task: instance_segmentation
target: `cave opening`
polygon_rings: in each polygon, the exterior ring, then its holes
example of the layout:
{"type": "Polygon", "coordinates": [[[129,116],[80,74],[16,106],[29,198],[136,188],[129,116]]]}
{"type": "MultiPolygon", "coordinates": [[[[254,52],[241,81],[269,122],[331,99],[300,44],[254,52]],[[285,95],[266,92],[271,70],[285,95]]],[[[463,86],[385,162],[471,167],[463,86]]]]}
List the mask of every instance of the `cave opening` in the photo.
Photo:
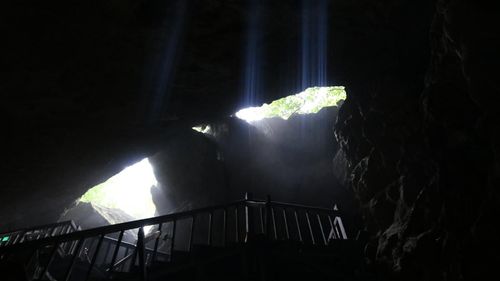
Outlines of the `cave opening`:
{"type": "Polygon", "coordinates": [[[107,180],[91,188],[77,200],[77,203],[89,203],[95,211],[110,223],[118,223],[130,220],[141,219],[155,216],[156,211],[156,207],[153,201],[151,189],[156,187],[158,182],[154,173],[153,167],[148,158],[145,158],[140,161],[125,168],[120,172],[107,180]]]}
{"type": "Polygon", "coordinates": [[[339,102],[346,99],[346,94],[345,87],[341,86],[329,86],[327,87],[310,87],[297,94],[287,96],[271,102],[270,104],[265,103],[261,106],[257,107],[250,107],[242,109],[235,113],[235,116],[250,123],[264,119],[278,117],[286,120],[295,114],[301,115],[304,114],[311,114],[319,112],[322,108],[330,106],[335,106],[339,104],[339,102]]]}
{"type": "MultiPolygon", "coordinates": [[[[227,186],[221,193],[228,200],[239,200],[244,192],[249,192],[260,198],[270,194],[273,199],[307,205],[313,205],[329,208],[342,201],[342,209],[349,212],[354,210],[353,195],[343,187],[344,181],[335,170],[330,168],[331,162],[338,150],[338,145],[332,130],[340,108],[347,96],[345,86],[317,86],[306,88],[284,97],[265,103],[258,107],[250,107],[238,110],[232,115],[203,123],[198,123],[191,128],[195,132],[193,138],[200,138],[199,150],[206,151],[214,150],[213,154],[218,161],[202,167],[208,167],[212,174],[220,174],[221,180],[214,183],[210,194],[192,187],[199,184],[194,182],[182,189],[187,202],[201,201],[201,193],[209,197],[216,193],[218,186],[227,186]],[[220,171],[215,168],[221,165],[220,171]],[[195,192],[189,192],[192,188],[195,192]]],[[[193,152],[193,147],[188,147],[183,140],[177,151],[186,150],[193,152]]],[[[174,184],[166,189],[176,188],[175,194],[181,189],[174,184]]],[[[212,180],[212,176],[207,176],[206,184],[212,180]]],[[[173,164],[171,169],[177,169],[173,164]]],[[[199,171],[200,176],[205,171],[199,171]]]]}

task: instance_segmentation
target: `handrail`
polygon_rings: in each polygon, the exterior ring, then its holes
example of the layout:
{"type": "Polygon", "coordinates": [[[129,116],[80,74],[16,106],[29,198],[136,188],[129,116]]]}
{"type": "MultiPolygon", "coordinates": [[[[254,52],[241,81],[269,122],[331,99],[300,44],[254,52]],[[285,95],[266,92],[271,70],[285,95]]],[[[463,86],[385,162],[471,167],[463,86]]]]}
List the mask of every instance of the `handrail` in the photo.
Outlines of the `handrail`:
{"type": "MultiPolygon", "coordinates": [[[[16,244],[6,245],[0,248],[0,259],[14,249],[33,248],[33,253],[48,246],[45,251],[50,251],[50,259],[42,267],[42,275],[47,273],[56,254],[55,249],[61,245],[69,245],[68,253],[59,254],[72,256],[70,265],[63,280],[68,280],[76,260],[82,258],[82,248],[87,255],[90,265],[86,274],[86,281],[91,277],[93,267],[102,266],[107,267],[107,275],[116,270],[123,271],[126,263],[130,261],[130,268],[124,269],[131,271],[138,260],[142,280],[146,280],[147,272],[147,267],[159,258],[163,261],[173,262],[175,251],[174,247],[178,248],[183,246],[182,239],[180,244],[176,244],[176,231],[179,221],[186,220],[190,221],[189,229],[185,232],[180,231],[187,241],[187,253],[192,251],[195,233],[207,235],[204,239],[209,246],[213,246],[214,234],[222,238],[222,243],[224,247],[231,243],[246,243],[252,240],[257,235],[263,234],[270,240],[293,240],[303,243],[311,243],[315,245],[328,245],[331,239],[348,239],[338,210],[273,201],[268,195],[267,200],[255,200],[247,192],[245,199],[229,203],[144,219],[69,233],[16,244]],[[138,236],[135,244],[123,240],[125,231],[136,231],[138,236]],[[222,230],[218,228],[214,231],[213,219],[216,214],[222,215],[222,230]],[[145,236],[144,231],[144,226],[154,226],[158,228],[154,234],[145,236]],[[162,233],[165,233],[163,241],[171,234],[169,243],[162,243],[163,252],[158,248],[162,233]],[[205,220],[206,228],[199,226],[199,220],[205,220]],[[118,233],[118,239],[106,235],[118,233]],[[99,252],[104,252],[104,257],[98,260],[99,252]],[[150,248],[146,245],[151,242],[155,246],[150,248]],[[260,227],[255,227],[255,222],[260,223],[260,227]],[[163,254],[158,257],[158,253],[163,254]]],[[[47,226],[61,226],[60,223],[47,226]]]]}
{"type": "MultiPolygon", "coordinates": [[[[37,245],[43,245],[52,244],[55,242],[64,242],[73,241],[79,238],[87,238],[97,236],[101,234],[106,234],[118,232],[122,230],[126,230],[138,228],[149,225],[153,225],[180,219],[189,218],[198,213],[202,213],[230,207],[243,203],[251,205],[266,205],[268,202],[262,200],[239,200],[227,204],[223,204],[175,213],[128,222],[104,226],[91,229],[83,230],[53,237],[49,237],[33,241],[28,241],[21,244],[7,245],[0,248],[3,250],[8,250],[9,248],[30,247],[37,245]]],[[[326,212],[334,214],[339,214],[340,212],[336,210],[324,208],[312,207],[298,204],[286,203],[275,201],[270,201],[269,203],[273,206],[294,208],[299,209],[326,212]]],[[[48,227],[55,225],[59,225],[57,224],[49,224],[48,227]]]]}
{"type": "Polygon", "coordinates": [[[232,203],[202,208],[176,213],[128,222],[94,228],[75,232],[55,237],[49,237],[34,241],[29,241],[22,244],[8,245],[2,248],[2,250],[7,250],[10,248],[25,247],[29,247],[37,245],[43,245],[52,244],[56,242],[66,242],[76,240],[79,238],[85,238],[94,237],[102,234],[106,234],[118,232],[122,230],[126,230],[138,228],[149,225],[154,225],[159,223],[188,218],[195,214],[229,207],[243,203],[246,200],[239,200],[232,203]]]}
{"type": "Polygon", "coordinates": [[[25,228],[4,233],[0,234],[0,248],[5,248],[11,245],[15,245],[29,241],[41,240],[47,237],[51,237],[60,236],[71,232],[78,231],[78,228],[72,220],[36,226],[35,227],[25,228]],[[4,241],[5,237],[8,237],[7,241],[4,241]]]}
{"type": "Polygon", "coordinates": [[[112,269],[113,269],[123,264],[127,261],[134,256],[134,253],[131,253],[122,258],[118,261],[114,263],[114,264],[110,266],[111,268],[112,269]]]}
{"type": "Polygon", "coordinates": [[[335,214],[340,214],[340,212],[336,210],[324,208],[315,207],[311,207],[303,205],[287,203],[278,202],[274,201],[271,201],[271,204],[276,206],[283,207],[287,207],[291,208],[308,210],[312,211],[321,212],[325,212],[335,214]]]}
{"type": "Polygon", "coordinates": [[[15,233],[32,231],[33,230],[44,229],[52,227],[55,227],[63,225],[72,225],[76,230],[76,226],[75,224],[72,220],[69,220],[65,221],[47,224],[24,228],[18,229],[12,231],[8,231],[0,233],[0,236],[2,236],[15,233]]]}
{"type": "MultiPolygon", "coordinates": [[[[124,245],[130,248],[134,248],[137,246],[134,244],[129,242],[123,241],[122,242],[121,240],[120,245],[124,245]]],[[[104,239],[106,241],[112,241],[112,243],[117,244],[119,240],[111,237],[105,236],[104,239]]],[[[146,248],[147,251],[152,251],[154,250],[150,248],[146,248]]]]}

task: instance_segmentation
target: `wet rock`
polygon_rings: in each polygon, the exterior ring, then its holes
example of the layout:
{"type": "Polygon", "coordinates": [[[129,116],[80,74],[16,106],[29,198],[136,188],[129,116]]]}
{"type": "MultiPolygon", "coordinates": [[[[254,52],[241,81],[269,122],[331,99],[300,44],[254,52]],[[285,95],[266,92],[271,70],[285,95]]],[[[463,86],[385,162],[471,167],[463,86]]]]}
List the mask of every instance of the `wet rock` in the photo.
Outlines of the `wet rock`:
{"type": "Polygon", "coordinates": [[[451,1],[438,1],[435,15],[431,29],[431,59],[424,89],[420,98],[398,99],[393,90],[373,96],[358,94],[352,102],[347,101],[341,111],[336,127],[336,134],[347,162],[356,163],[350,171],[350,184],[360,200],[366,223],[378,245],[376,260],[398,275],[402,280],[475,280],[486,274],[495,274],[493,265],[498,259],[499,247],[491,239],[497,231],[492,229],[494,218],[490,215],[498,212],[497,172],[498,160],[496,147],[499,126],[493,124],[498,111],[490,106],[494,99],[490,94],[498,92],[494,76],[499,74],[491,66],[499,65],[498,54],[491,53],[491,49],[499,43],[497,30],[491,30],[491,8],[487,3],[467,5],[463,0],[451,1]],[[482,61],[486,62],[482,68],[477,67],[482,61]],[[387,106],[389,100],[397,106],[387,106]],[[478,249],[485,249],[486,253],[480,254],[478,249]],[[372,110],[380,106],[386,110],[372,110]],[[484,39],[490,35],[491,43],[484,39]],[[479,54],[481,47],[486,50],[479,54]]]}

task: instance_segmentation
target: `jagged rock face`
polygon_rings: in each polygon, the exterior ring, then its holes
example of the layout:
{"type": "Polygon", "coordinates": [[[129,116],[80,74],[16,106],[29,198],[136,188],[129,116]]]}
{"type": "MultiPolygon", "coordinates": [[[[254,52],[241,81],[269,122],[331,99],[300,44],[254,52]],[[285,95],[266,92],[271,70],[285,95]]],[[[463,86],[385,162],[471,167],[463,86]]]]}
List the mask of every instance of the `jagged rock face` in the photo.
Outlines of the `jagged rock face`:
{"type": "Polygon", "coordinates": [[[463,1],[438,1],[430,33],[431,45],[431,58],[424,89],[419,98],[413,90],[404,98],[396,96],[392,90],[367,97],[362,88],[352,93],[342,108],[336,126],[336,132],[348,171],[347,180],[356,193],[363,211],[368,230],[373,234],[373,241],[367,248],[368,255],[397,273],[404,280],[475,280],[495,275],[494,265],[498,263],[498,247],[494,237],[498,237],[494,215],[499,212],[498,181],[498,111],[494,107],[494,96],[498,94],[498,68],[500,61],[498,51],[498,30],[492,27],[493,15],[497,10],[485,3],[473,4],[463,1]]]}
{"type": "Polygon", "coordinates": [[[65,221],[72,220],[78,224],[76,225],[83,229],[87,229],[113,224],[121,223],[130,221],[135,219],[119,209],[100,206],[85,202],[75,202],[73,205],[62,213],[58,221],[65,221]]]}

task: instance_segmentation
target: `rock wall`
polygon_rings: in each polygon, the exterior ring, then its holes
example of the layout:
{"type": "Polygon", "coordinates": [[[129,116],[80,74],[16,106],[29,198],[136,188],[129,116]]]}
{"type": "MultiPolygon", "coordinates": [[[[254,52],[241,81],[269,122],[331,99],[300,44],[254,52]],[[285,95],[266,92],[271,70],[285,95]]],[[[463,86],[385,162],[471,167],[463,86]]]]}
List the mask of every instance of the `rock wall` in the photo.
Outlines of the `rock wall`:
{"type": "Polygon", "coordinates": [[[337,106],[323,109],[316,114],[304,115],[293,115],[287,120],[276,118],[265,119],[249,124],[241,120],[234,119],[226,124],[228,131],[216,135],[215,139],[220,148],[224,158],[228,175],[227,182],[229,186],[228,193],[235,199],[240,198],[246,191],[253,192],[256,197],[264,199],[267,194],[275,200],[327,207],[333,207],[334,203],[353,212],[352,193],[344,188],[333,172],[331,160],[338,148],[332,129],[338,110],[337,106]]]}
{"type": "Polygon", "coordinates": [[[158,188],[152,189],[153,200],[156,206],[158,215],[161,215],[203,207],[213,204],[221,204],[226,202],[227,198],[224,194],[226,190],[224,180],[223,163],[217,159],[217,147],[213,141],[188,127],[181,129],[171,137],[165,140],[161,149],[149,158],[159,184],[158,188]]]}
{"type": "Polygon", "coordinates": [[[367,256],[381,266],[381,270],[394,273],[395,277],[404,280],[479,280],[487,276],[495,276],[500,250],[495,237],[499,237],[495,215],[499,213],[498,178],[499,121],[495,100],[499,93],[497,69],[500,63],[498,49],[498,29],[494,27],[494,15],[499,11],[487,2],[455,1],[437,1],[434,18],[430,30],[431,56],[423,91],[416,95],[418,88],[401,92],[401,87],[382,82],[383,91],[361,86],[347,88],[349,96],[340,112],[336,127],[336,134],[347,171],[346,181],[355,192],[362,208],[367,229],[373,238],[366,248],[367,256]]]}
{"type": "Polygon", "coordinates": [[[330,161],[338,149],[332,129],[338,110],[337,106],[322,109],[318,114],[302,115],[295,115],[286,120],[279,118],[265,119],[251,124],[236,118],[226,118],[212,122],[206,134],[196,132],[190,128],[165,141],[161,150],[150,158],[160,185],[153,197],[157,206],[159,214],[163,214],[243,199],[245,192],[251,192],[257,199],[264,199],[269,194],[273,200],[320,206],[329,208],[336,204],[350,216],[346,221],[350,228],[358,227],[355,212],[355,203],[352,191],[345,189],[336,178],[330,161]]]}

